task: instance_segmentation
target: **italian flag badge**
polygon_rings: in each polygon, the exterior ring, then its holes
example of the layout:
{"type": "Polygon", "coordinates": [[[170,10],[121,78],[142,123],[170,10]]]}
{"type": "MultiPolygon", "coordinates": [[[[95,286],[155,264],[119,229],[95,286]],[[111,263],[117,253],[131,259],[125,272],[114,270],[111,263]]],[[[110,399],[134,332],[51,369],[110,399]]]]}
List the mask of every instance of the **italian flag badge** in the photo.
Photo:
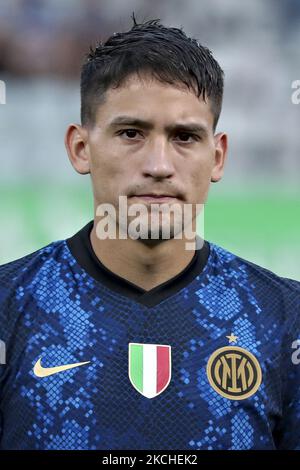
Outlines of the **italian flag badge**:
{"type": "Polygon", "coordinates": [[[128,360],[128,370],[130,382],[138,392],[147,398],[153,398],[163,392],[169,385],[171,378],[171,346],[167,345],[146,344],[136,343],[129,343],[128,360]]]}

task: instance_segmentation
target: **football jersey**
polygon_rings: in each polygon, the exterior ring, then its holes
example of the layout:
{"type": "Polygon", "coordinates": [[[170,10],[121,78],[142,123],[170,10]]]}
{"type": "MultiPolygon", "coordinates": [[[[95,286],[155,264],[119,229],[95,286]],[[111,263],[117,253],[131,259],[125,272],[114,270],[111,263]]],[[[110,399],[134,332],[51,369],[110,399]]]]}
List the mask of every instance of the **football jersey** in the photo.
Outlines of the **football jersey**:
{"type": "Polygon", "coordinates": [[[31,254],[0,266],[0,449],[24,449],[185,450],[300,449],[300,367],[297,352],[299,334],[300,282],[281,277],[206,240],[201,249],[196,250],[189,264],[177,275],[150,290],[145,290],[111,271],[99,261],[89,240],[94,221],[90,222],[69,239],[55,241],[31,254]]]}

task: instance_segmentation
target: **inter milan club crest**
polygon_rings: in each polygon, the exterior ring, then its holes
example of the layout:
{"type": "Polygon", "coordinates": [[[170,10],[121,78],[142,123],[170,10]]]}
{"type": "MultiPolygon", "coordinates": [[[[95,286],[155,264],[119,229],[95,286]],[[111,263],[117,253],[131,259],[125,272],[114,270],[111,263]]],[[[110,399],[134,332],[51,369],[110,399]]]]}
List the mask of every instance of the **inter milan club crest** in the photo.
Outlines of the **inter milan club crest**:
{"type": "Polygon", "coordinates": [[[147,398],[152,398],[162,393],[169,385],[171,378],[171,346],[167,345],[144,344],[136,343],[129,343],[128,367],[129,379],[134,388],[141,394],[147,398]]]}
{"type": "MultiPolygon", "coordinates": [[[[258,389],[262,380],[262,374],[260,364],[254,355],[245,349],[237,346],[227,346],[217,349],[210,357],[207,364],[207,376],[210,384],[216,392],[222,396],[232,400],[243,400],[253,395],[258,389]]],[[[234,335],[227,338],[237,338],[234,335]]]]}

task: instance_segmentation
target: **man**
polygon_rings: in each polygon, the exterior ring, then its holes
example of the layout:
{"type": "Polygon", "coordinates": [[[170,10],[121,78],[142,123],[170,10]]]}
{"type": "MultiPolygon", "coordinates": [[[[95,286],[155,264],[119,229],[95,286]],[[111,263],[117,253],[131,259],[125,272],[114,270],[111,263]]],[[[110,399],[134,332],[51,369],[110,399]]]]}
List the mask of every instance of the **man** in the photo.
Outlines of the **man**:
{"type": "Polygon", "coordinates": [[[221,180],[227,151],[227,134],[215,132],[221,108],[223,89],[223,72],[209,50],[177,28],[164,27],[157,19],[138,25],[135,20],[131,30],[114,35],[91,51],[82,69],[81,84],[81,125],[73,124],[68,127],[65,142],[70,160],[77,173],[91,175],[94,198],[94,219],[69,239],[56,241],[33,253],[1,267],[0,300],[1,338],[6,348],[6,360],[0,369],[0,449],[300,449],[299,412],[299,369],[297,357],[297,339],[299,334],[300,282],[281,277],[197,236],[189,237],[186,229],[195,227],[196,205],[205,203],[210,183],[221,180]],[[136,203],[146,209],[139,219],[140,232],[133,227],[136,203]],[[192,216],[178,223],[177,217],[188,204],[193,206],[192,216]],[[120,218],[122,197],[126,199],[128,210],[126,217],[120,218]],[[155,219],[159,227],[154,237],[151,224],[155,219]],[[102,221],[108,225],[107,237],[103,236],[102,221]],[[169,223],[169,236],[163,236],[169,223]],[[105,220],[110,207],[115,208],[105,220]]]}

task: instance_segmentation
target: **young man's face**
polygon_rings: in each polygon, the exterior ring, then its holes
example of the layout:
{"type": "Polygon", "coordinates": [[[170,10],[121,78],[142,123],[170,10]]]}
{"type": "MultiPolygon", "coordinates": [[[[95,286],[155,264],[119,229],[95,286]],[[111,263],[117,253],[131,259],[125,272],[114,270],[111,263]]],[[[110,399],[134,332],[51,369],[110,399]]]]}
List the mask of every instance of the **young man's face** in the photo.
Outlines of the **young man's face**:
{"type": "Polygon", "coordinates": [[[119,195],[128,197],[128,206],[134,203],[143,203],[150,209],[153,203],[201,204],[205,202],[211,180],[218,181],[222,175],[227,143],[226,134],[213,135],[213,116],[209,104],[184,87],[177,87],[146,77],[141,80],[138,76],[131,76],[121,87],[106,91],[105,102],[99,106],[94,126],[84,130],[84,161],[71,161],[78,172],[90,171],[94,190],[95,207],[102,203],[109,203],[118,208],[119,195]],[[152,194],[172,196],[172,199],[152,200],[145,196],[152,194]]]}

